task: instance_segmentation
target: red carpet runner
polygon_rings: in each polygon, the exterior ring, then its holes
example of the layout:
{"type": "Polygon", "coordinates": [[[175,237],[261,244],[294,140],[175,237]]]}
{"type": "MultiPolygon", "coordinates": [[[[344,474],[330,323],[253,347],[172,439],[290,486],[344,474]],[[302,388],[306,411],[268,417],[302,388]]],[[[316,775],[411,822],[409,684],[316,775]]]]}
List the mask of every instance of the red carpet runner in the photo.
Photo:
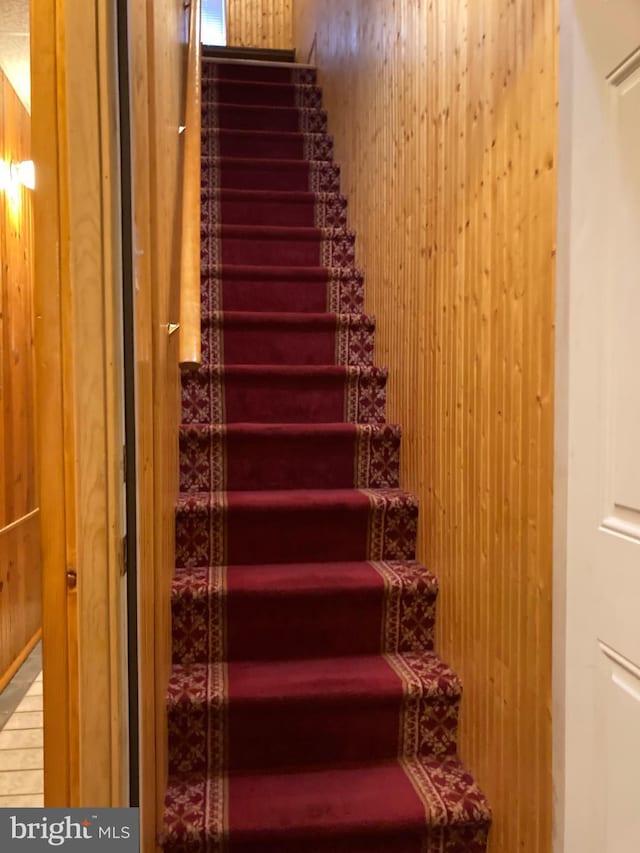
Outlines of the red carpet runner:
{"type": "Polygon", "coordinates": [[[363,277],[354,267],[354,245],[314,71],[305,68],[205,61],[203,91],[202,236],[203,368],[183,377],[183,422],[180,439],[181,489],[176,518],[176,570],[172,588],[173,665],[168,694],[170,772],[162,843],[166,853],[303,853],[483,853],[491,815],[484,797],[456,757],[457,718],[461,692],[459,678],[432,652],[437,581],[415,559],[417,500],[399,489],[400,428],[385,424],[385,371],[373,366],[374,320],[363,313],[363,277]]]}

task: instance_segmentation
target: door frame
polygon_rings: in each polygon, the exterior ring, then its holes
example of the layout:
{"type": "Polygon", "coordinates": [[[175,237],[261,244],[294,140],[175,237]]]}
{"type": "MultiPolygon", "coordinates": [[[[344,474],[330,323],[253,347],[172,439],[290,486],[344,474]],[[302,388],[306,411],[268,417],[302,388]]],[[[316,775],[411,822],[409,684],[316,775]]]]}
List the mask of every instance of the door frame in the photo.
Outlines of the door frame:
{"type": "Polygon", "coordinates": [[[553,853],[565,853],[565,761],[566,689],[567,571],[569,424],[569,328],[570,262],[568,245],[571,227],[571,205],[572,85],[572,29],[574,25],[573,0],[559,0],[559,73],[557,235],[555,331],[554,422],[553,543],[552,634],[552,721],[553,853]]]}
{"type": "Polygon", "coordinates": [[[599,198],[585,179],[596,171],[603,145],[598,124],[592,120],[599,107],[601,78],[594,75],[593,61],[580,26],[576,0],[559,0],[559,103],[555,377],[553,655],[553,853],[600,850],[601,845],[585,815],[597,814],[602,804],[593,784],[598,775],[593,755],[584,746],[596,743],[599,736],[598,679],[594,664],[596,653],[593,627],[597,622],[599,604],[581,557],[585,532],[576,521],[576,509],[582,500],[573,471],[584,459],[577,461],[572,451],[582,433],[592,425],[577,422],[576,413],[583,413],[583,402],[596,372],[591,364],[580,377],[573,366],[590,345],[585,329],[597,328],[600,318],[592,294],[594,286],[589,248],[592,228],[586,227],[599,198]]]}
{"type": "Polygon", "coordinates": [[[45,806],[119,806],[128,803],[128,780],[126,737],[126,634],[124,598],[124,495],[123,472],[124,402],[122,383],[122,296],[116,22],[114,5],[84,0],[31,0],[32,143],[36,172],[34,199],[37,462],[40,494],[43,583],[45,806]]]}

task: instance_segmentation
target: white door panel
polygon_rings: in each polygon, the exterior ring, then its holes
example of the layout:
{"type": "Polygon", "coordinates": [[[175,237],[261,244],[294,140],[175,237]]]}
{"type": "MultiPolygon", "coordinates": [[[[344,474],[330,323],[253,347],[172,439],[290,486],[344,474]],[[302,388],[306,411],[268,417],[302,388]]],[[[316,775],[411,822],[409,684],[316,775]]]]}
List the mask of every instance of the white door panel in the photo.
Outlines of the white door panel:
{"type": "Polygon", "coordinates": [[[563,26],[571,31],[561,39],[559,268],[558,293],[567,339],[558,338],[558,368],[568,388],[568,404],[558,409],[566,419],[566,456],[556,461],[566,487],[565,526],[556,530],[566,543],[566,634],[555,637],[567,645],[556,649],[564,655],[563,713],[562,762],[564,775],[557,792],[565,810],[558,815],[557,853],[638,853],[640,849],[640,0],[562,0],[563,26]]]}
{"type": "Polygon", "coordinates": [[[632,54],[638,47],[637,28],[640,23],[640,10],[637,0],[574,0],[577,13],[577,24],[581,31],[580,36],[587,43],[593,46],[592,63],[602,76],[606,77],[632,54]]]}
{"type": "Polygon", "coordinates": [[[633,536],[640,530],[640,454],[637,449],[640,432],[640,385],[638,381],[638,366],[640,362],[640,336],[638,328],[640,317],[640,236],[637,229],[640,222],[640,50],[636,50],[632,57],[609,78],[609,108],[611,186],[608,195],[607,233],[609,240],[607,251],[609,273],[606,281],[609,300],[607,315],[607,347],[609,358],[606,374],[609,385],[607,398],[610,416],[608,460],[610,464],[607,501],[611,519],[617,520],[622,531],[629,525],[633,536]]]}
{"type": "Polygon", "coordinates": [[[604,820],[602,825],[603,837],[600,849],[617,853],[636,853],[640,848],[640,810],[638,806],[638,793],[640,789],[640,692],[640,671],[603,644],[601,651],[600,680],[598,691],[600,706],[598,748],[600,752],[598,764],[604,771],[600,782],[604,820]]]}

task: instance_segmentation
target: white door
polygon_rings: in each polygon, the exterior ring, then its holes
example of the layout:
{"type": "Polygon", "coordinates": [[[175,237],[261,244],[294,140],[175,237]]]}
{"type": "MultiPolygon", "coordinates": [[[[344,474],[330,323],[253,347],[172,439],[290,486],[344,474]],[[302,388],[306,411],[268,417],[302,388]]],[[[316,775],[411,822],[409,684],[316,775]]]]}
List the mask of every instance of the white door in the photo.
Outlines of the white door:
{"type": "Polygon", "coordinates": [[[561,0],[557,375],[555,673],[555,744],[556,853],[640,853],[640,0],[561,0]]]}

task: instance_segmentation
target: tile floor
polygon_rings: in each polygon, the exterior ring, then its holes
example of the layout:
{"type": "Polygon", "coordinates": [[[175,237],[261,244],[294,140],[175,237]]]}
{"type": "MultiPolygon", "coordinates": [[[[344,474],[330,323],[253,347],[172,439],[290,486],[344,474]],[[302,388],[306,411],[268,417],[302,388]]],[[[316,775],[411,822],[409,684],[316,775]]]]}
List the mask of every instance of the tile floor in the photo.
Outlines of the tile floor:
{"type": "Polygon", "coordinates": [[[9,684],[0,695],[0,807],[43,807],[43,739],[41,647],[39,643],[9,684]]]}

